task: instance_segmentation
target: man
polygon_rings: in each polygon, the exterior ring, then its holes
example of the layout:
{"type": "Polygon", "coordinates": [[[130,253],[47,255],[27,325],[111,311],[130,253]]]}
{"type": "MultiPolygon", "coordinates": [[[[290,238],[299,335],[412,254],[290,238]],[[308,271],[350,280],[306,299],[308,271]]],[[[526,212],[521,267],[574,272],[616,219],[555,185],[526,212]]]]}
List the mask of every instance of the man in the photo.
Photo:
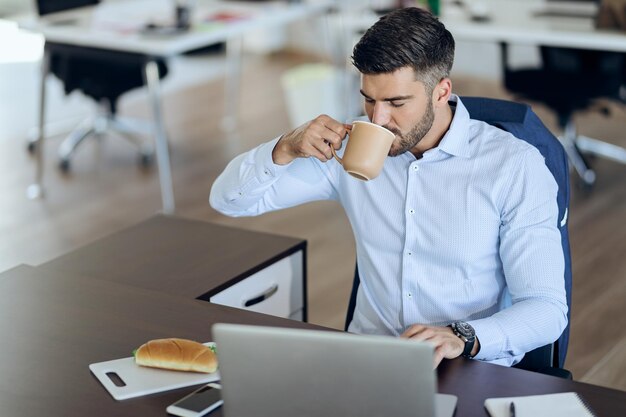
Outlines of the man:
{"type": "Polygon", "coordinates": [[[330,145],[339,151],[351,127],[322,115],[296,129],[235,158],[215,182],[210,197],[212,207],[230,216],[255,215],[315,200],[332,199],[342,203],[355,234],[358,267],[361,279],[354,318],[348,330],[354,332],[392,335],[431,342],[435,347],[435,364],[461,355],[504,365],[518,363],[526,352],[556,340],[567,324],[567,308],[564,285],[564,262],[557,221],[557,185],[538,151],[529,144],[483,122],[471,120],[461,100],[451,93],[450,73],[454,54],[454,39],[435,17],[420,8],[406,8],[389,13],[372,26],[353,49],[353,63],[362,75],[361,90],[368,119],[391,130],[396,136],[380,176],[366,183],[349,176],[332,157],[330,145]]]}

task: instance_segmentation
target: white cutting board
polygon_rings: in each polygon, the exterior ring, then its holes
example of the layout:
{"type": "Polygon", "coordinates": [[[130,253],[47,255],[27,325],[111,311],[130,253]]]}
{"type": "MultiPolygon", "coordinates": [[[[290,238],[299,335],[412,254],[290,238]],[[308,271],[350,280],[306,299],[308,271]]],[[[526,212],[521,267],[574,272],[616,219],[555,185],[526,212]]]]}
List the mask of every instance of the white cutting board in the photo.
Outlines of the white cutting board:
{"type": "MultiPolygon", "coordinates": [[[[155,393],[184,387],[216,381],[220,379],[219,372],[209,374],[201,373],[174,371],[140,366],[135,363],[134,357],[130,357],[88,365],[91,371],[113,397],[117,400],[122,400],[155,393]],[[126,386],[117,386],[107,373],[116,373],[126,386]]],[[[209,347],[215,343],[203,343],[209,347]]]]}

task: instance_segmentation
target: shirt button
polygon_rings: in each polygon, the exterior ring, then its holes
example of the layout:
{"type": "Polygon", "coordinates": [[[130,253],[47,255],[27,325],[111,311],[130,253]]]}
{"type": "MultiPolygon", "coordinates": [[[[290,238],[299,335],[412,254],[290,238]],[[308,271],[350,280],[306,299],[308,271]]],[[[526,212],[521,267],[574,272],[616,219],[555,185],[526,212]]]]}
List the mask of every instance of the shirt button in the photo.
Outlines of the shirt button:
{"type": "Polygon", "coordinates": [[[407,292],[407,297],[410,298],[412,298],[412,294],[409,292],[408,294],[407,292]]]}
{"type": "Polygon", "coordinates": [[[264,172],[266,175],[270,175],[270,173],[268,169],[265,169],[264,172]]]}
{"type": "Polygon", "coordinates": [[[412,254],[412,252],[410,251],[406,253],[408,254],[407,255],[411,256],[412,254]]]}
{"type": "Polygon", "coordinates": [[[419,169],[419,165],[413,165],[413,169],[414,171],[418,171],[419,169]]]}
{"type": "Polygon", "coordinates": [[[415,214],[415,210],[413,209],[409,209],[409,213],[411,214],[415,214]]]}

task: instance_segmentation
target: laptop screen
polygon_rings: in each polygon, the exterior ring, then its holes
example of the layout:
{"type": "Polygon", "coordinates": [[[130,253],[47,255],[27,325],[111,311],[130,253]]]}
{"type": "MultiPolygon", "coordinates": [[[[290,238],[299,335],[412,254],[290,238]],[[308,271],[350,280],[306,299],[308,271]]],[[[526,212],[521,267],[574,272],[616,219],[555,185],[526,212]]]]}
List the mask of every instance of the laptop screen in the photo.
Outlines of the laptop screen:
{"type": "Polygon", "coordinates": [[[36,3],[38,14],[41,16],[77,8],[99,4],[100,0],[37,0],[36,3]]]}

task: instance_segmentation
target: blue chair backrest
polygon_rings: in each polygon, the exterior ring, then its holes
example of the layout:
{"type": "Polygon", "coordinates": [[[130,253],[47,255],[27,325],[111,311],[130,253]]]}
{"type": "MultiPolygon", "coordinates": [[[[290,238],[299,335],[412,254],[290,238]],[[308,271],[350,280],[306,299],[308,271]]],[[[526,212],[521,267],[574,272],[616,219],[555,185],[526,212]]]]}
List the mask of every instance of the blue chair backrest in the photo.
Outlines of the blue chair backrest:
{"type": "Polygon", "coordinates": [[[526,141],[536,147],[545,159],[546,165],[554,177],[559,187],[557,198],[557,202],[559,210],[558,225],[561,232],[561,240],[565,261],[565,283],[568,308],[568,325],[555,345],[555,355],[553,366],[563,368],[566,356],[570,329],[569,322],[571,307],[572,274],[571,267],[571,257],[567,219],[569,210],[570,190],[568,163],[566,154],[560,142],[545,126],[528,105],[514,102],[495,99],[474,97],[463,97],[461,98],[469,113],[471,118],[483,121],[509,132],[518,138],[526,141]]]}
{"type": "MultiPolygon", "coordinates": [[[[568,320],[570,318],[572,281],[571,258],[567,219],[570,195],[568,166],[567,157],[563,148],[558,140],[545,126],[528,105],[514,102],[496,99],[475,97],[462,97],[461,100],[466,107],[472,119],[483,121],[509,132],[518,138],[526,141],[536,147],[544,157],[547,166],[554,177],[559,187],[557,199],[559,211],[559,222],[558,226],[561,232],[561,239],[565,261],[565,283],[568,307],[568,320]]],[[[555,344],[545,346],[527,354],[522,362],[520,367],[527,369],[533,369],[550,366],[558,368],[563,368],[567,351],[570,328],[569,324],[555,344]]],[[[360,281],[357,268],[355,272],[354,282],[346,319],[346,330],[351,321],[355,307],[357,290],[360,281]]]]}

